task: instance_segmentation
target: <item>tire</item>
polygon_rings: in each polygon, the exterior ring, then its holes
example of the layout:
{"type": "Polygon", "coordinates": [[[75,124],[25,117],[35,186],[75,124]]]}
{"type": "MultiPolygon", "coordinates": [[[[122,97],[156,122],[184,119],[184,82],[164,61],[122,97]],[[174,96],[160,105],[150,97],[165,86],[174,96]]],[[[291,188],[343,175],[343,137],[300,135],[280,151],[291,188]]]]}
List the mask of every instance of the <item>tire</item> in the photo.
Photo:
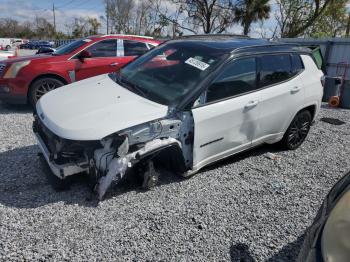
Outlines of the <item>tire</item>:
{"type": "Polygon", "coordinates": [[[290,150],[294,150],[296,149],[303,143],[307,136],[309,132],[312,120],[312,117],[310,112],[306,110],[299,112],[294,118],[291,123],[284,135],[282,141],[281,139],[280,145],[285,149],[290,150]]]}
{"type": "Polygon", "coordinates": [[[55,89],[64,85],[66,84],[61,81],[61,80],[51,77],[44,77],[46,78],[41,78],[36,80],[31,84],[28,95],[29,102],[31,106],[35,108],[35,106],[37,102],[40,98],[43,95],[55,89]]]}
{"type": "Polygon", "coordinates": [[[4,48],[7,50],[11,49],[11,46],[8,45],[4,48]]]}

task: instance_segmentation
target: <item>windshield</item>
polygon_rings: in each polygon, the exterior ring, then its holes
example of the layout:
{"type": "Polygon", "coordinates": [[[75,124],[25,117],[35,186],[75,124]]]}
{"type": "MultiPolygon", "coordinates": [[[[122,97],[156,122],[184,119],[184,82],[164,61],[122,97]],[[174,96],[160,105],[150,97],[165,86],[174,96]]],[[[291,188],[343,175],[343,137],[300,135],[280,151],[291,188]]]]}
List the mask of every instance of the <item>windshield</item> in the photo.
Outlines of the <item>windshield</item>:
{"type": "Polygon", "coordinates": [[[191,91],[209,74],[214,70],[221,60],[226,57],[226,53],[219,49],[215,49],[199,42],[174,42],[166,44],[154,49],[125,67],[119,73],[119,79],[121,84],[126,83],[135,91],[153,101],[165,105],[171,105],[180,101],[191,91]]]}
{"type": "Polygon", "coordinates": [[[82,46],[91,41],[90,39],[81,39],[72,42],[68,44],[63,45],[59,47],[58,48],[53,54],[54,55],[64,55],[68,54],[72,52],[78,48],[82,46]]]}

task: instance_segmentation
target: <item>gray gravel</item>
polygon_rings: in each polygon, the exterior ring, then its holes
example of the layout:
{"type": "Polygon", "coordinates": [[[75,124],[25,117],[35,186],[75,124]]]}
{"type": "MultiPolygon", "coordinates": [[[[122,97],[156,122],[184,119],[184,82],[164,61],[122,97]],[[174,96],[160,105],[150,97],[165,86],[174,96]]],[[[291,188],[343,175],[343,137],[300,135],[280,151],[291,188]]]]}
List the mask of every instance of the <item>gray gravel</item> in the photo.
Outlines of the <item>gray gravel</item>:
{"type": "MultiPolygon", "coordinates": [[[[31,131],[32,117],[30,110],[24,107],[6,107],[0,106],[0,260],[69,260],[80,261],[84,260],[153,261],[238,261],[243,258],[247,261],[291,261],[296,257],[305,229],[310,225],[323,198],[332,186],[350,167],[350,123],[338,127],[317,121],[304,145],[298,150],[290,152],[275,151],[272,147],[265,146],[229,159],[205,170],[190,179],[183,179],[164,173],[161,185],[150,191],[143,192],[129,183],[118,187],[108,199],[99,203],[91,199],[89,188],[81,181],[73,185],[69,191],[55,192],[48,184],[36,156],[38,149],[31,131]],[[273,152],[281,158],[273,160],[266,157],[266,152],[273,152]]],[[[346,122],[350,121],[350,111],[323,108],[320,116],[336,117],[346,122]]]]}

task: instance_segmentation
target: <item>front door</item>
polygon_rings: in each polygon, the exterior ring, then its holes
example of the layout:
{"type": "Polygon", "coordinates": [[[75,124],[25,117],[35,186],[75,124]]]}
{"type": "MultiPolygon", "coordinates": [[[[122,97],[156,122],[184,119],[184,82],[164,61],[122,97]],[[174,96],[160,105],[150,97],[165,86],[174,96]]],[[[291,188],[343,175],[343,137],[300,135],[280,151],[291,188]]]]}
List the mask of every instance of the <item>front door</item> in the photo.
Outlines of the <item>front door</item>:
{"type": "Polygon", "coordinates": [[[194,169],[198,169],[210,163],[238,152],[250,147],[252,141],[256,136],[258,128],[260,101],[259,93],[255,92],[257,87],[256,58],[242,58],[231,62],[208,88],[205,95],[205,103],[192,109],[194,121],[194,138],[193,161],[194,169]]]}
{"type": "Polygon", "coordinates": [[[117,39],[108,39],[96,43],[86,49],[87,51],[91,53],[91,58],[85,58],[83,62],[78,59],[74,59],[75,63],[75,80],[78,81],[87,78],[102,74],[113,72],[118,70],[121,66],[118,55],[118,43],[117,39]]]}

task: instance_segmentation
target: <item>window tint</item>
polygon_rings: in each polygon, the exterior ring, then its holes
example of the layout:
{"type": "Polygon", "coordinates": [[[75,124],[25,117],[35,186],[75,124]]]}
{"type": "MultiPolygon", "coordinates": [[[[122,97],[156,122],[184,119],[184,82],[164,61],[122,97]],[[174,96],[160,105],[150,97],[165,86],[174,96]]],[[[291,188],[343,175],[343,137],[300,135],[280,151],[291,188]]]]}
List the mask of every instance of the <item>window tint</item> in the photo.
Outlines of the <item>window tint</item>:
{"type": "Polygon", "coordinates": [[[262,87],[281,82],[288,79],[292,76],[292,68],[290,55],[286,54],[287,55],[268,55],[260,57],[260,86],[262,87]]]}
{"type": "Polygon", "coordinates": [[[294,54],[291,55],[292,60],[293,72],[293,74],[297,74],[302,71],[303,71],[304,67],[304,66],[301,59],[300,55],[294,54]]]}
{"type": "Polygon", "coordinates": [[[128,40],[124,40],[124,56],[138,56],[143,54],[147,52],[148,50],[148,49],[145,43],[133,41],[128,40]]]}
{"type": "Polygon", "coordinates": [[[229,65],[224,71],[210,86],[207,91],[207,102],[210,102],[230,97],[252,91],[256,88],[256,63],[255,58],[247,58],[236,61],[229,65]]]}
{"type": "Polygon", "coordinates": [[[91,53],[92,57],[115,57],[117,54],[117,41],[114,39],[111,39],[107,40],[101,41],[93,45],[86,49],[88,51],[91,53]]]}

